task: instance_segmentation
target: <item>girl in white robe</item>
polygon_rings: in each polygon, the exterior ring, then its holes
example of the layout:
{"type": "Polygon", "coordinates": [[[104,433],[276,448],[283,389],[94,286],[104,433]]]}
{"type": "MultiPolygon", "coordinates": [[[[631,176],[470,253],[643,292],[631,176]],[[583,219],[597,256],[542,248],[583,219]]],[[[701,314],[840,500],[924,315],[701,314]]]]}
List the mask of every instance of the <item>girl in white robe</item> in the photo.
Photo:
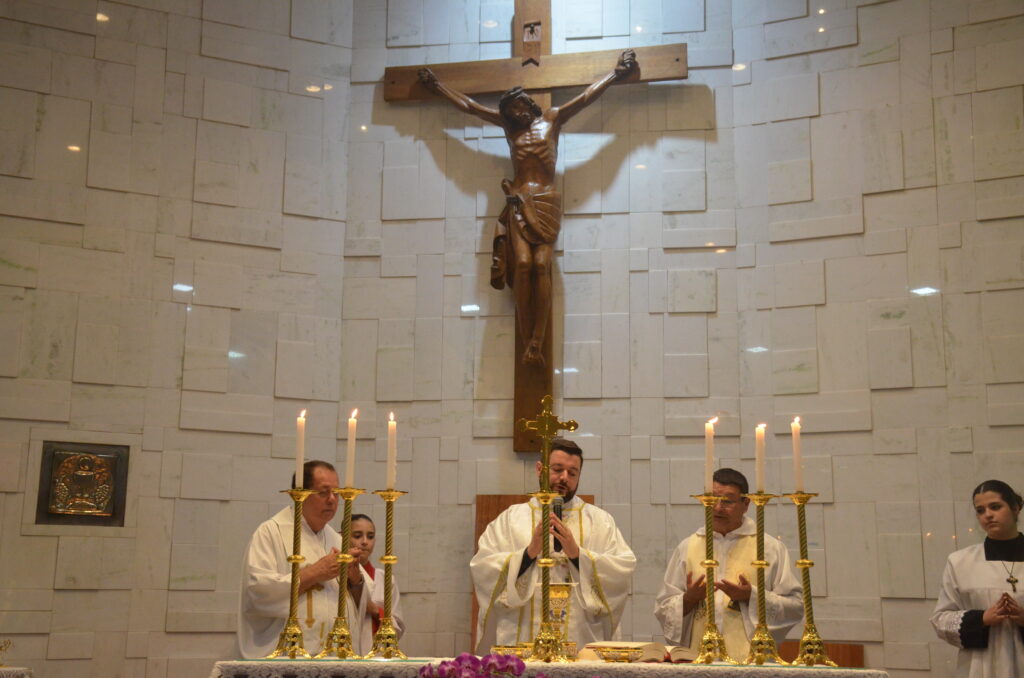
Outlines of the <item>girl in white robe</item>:
{"type": "MultiPolygon", "coordinates": [[[[350,544],[353,549],[359,549],[359,562],[363,578],[362,589],[372,592],[359,621],[359,643],[353,642],[353,650],[361,655],[366,655],[372,649],[374,638],[384,612],[384,568],[375,568],[369,560],[374,550],[376,539],[376,530],[372,519],[364,514],[354,514],[351,519],[351,529],[350,544]]],[[[392,623],[399,637],[404,633],[404,629],[397,585],[392,575],[392,623]]],[[[357,636],[353,632],[353,640],[357,636]]]]}
{"type": "Polygon", "coordinates": [[[954,552],[948,558],[936,607],[930,621],[940,638],[959,648],[956,674],[958,678],[1018,678],[1024,675],[1024,583],[1024,537],[1018,529],[1017,520],[1023,504],[1022,498],[1003,481],[989,480],[978,486],[972,494],[978,523],[987,535],[985,541],[954,552]]]}

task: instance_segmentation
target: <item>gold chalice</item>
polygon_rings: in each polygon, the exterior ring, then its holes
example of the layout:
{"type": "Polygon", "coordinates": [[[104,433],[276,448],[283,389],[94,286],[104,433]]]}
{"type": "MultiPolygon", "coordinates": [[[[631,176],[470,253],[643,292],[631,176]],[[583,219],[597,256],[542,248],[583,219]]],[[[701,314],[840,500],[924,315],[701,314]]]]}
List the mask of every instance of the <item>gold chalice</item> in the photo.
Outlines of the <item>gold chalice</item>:
{"type": "Polygon", "coordinates": [[[551,622],[559,626],[563,652],[567,657],[575,657],[575,643],[568,640],[570,609],[570,601],[573,589],[577,584],[573,582],[566,583],[550,583],[551,622]]]}

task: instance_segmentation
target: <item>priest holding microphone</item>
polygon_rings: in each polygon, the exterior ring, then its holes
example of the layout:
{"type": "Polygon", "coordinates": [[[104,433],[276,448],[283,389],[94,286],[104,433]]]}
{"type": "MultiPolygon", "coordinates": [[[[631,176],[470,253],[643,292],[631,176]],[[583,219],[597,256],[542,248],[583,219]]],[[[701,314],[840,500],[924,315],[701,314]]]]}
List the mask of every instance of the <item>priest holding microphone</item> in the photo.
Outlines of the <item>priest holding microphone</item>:
{"type": "MultiPolygon", "coordinates": [[[[552,502],[551,533],[556,564],[551,570],[551,582],[575,582],[570,600],[568,639],[581,647],[587,643],[616,638],[632,572],[636,565],[635,556],[617,528],[611,515],[576,496],[583,460],[582,449],[573,441],[556,437],[552,442],[550,461],[550,488],[561,496],[552,502]]],[[[512,645],[533,640],[538,631],[542,616],[540,568],[535,564],[542,551],[541,506],[535,498],[509,507],[490,524],[480,538],[477,552],[470,565],[480,613],[477,632],[477,652],[487,652],[492,645],[512,645]]],[[[543,468],[538,460],[538,478],[543,468]]]]}

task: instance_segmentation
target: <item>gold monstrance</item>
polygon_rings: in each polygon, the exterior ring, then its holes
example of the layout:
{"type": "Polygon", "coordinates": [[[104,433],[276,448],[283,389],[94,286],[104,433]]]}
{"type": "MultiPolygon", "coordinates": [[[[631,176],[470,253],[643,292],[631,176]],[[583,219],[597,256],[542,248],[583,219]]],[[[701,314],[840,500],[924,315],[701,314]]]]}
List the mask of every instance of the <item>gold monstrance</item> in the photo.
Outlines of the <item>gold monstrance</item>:
{"type": "Polygon", "coordinates": [[[542,541],[542,552],[537,564],[542,573],[542,621],[538,633],[533,642],[531,657],[533,661],[556,662],[563,663],[571,660],[563,649],[563,639],[559,623],[553,620],[552,615],[550,595],[550,569],[554,564],[550,551],[550,519],[551,503],[558,494],[551,491],[550,482],[550,465],[551,443],[561,430],[574,431],[578,428],[577,422],[573,420],[562,422],[552,412],[553,397],[547,394],[541,401],[542,409],[535,420],[520,419],[517,425],[522,430],[535,431],[541,440],[541,458],[540,491],[532,494],[541,503],[542,534],[546,536],[542,541]]]}

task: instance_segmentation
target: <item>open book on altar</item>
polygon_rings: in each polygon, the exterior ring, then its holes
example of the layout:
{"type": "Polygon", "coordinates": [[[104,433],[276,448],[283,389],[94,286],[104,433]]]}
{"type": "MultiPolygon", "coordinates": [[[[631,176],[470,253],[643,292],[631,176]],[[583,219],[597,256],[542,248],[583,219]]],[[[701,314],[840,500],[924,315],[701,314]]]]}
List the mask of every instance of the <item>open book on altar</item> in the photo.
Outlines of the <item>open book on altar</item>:
{"type": "Polygon", "coordinates": [[[587,644],[578,654],[578,660],[587,660],[625,662],[690,662],[697,656],[697,652],[690,648],[682,646],[667,646],[658,642],[601,641],[587,644]]]}

